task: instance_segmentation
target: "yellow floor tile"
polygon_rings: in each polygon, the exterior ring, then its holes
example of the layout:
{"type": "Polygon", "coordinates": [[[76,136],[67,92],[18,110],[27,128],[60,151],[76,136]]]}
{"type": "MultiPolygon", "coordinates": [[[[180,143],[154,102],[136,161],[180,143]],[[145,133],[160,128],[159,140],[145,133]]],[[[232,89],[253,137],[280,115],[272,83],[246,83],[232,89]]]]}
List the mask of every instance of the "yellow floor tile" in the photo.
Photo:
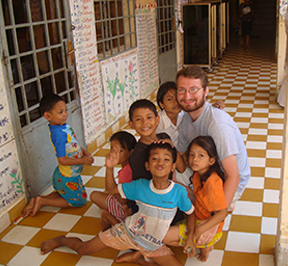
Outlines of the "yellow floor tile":
{"type": "Polygon", "coordinates": [[[59,209],[59,213],[71,214],[78,215],[84,215],[85,212],[89,209],[92,204],[92,202],[88,201],[87,202],[84,206],[80,207],[63,208],[60,211],[59,209]]]}
{"type": "Polygon", "coordinates": [[[262,233],[261,237],[260,248],[260,253],[263,254],[273,254],[276,242],[276,236],[272,235],[263,235],[262,233]]]}
{"type": "Polygon", "coordinates": [[[94,175],[99,171],[101,167],[97,166],[90,166],[86,165],[81,174],[84,175],[94,175]]]}
{"type": "Polygon", "coordinates": [[[265,178],[265,183],[264,187],[265,189],[269,189],[280,190],[280,179],[269,178],[265,178]]]}
{"type": "Polygon", "coordinates": [[[252,117],[257,118],[255,117],[260,118],[268,118],[268,114],[269,116],[268,112],[266,113],[252,113],[252,117]]]}
{"type": "Polygon", "coordinates": [[[261,217],[246,216],[240,215],[232,215],[232,218],[230,224],[229,231],[245,232],[252,233],[261,233],[261,217]]]}
{"type": "Polygon", "coordinates": [[[270,167],[281,168],[282,159],[281,161],[281,159],[277,159],[267,158],[266,161],[266,167],[270,167]]]}
{"type": "Polygon", "coordinates": [[[94,236],[98,235],[101,230],[101,220],[100,218],[88,217],[81,217],[78,221],[70,231],[71,232],[83,234],[96,235],[94,236]]]}
{"type": "MultiPolygon", "coordinates": [[[[248,141],[259,141],[266,142],[267,140],[267,136],[265,135],[248,135],[247,140],[248,141]]],[[[266,157],[265,155],[264,157],[266,157]]]]}
{"type": "Polygon", "coordinates": [[[283,130],[268,129],[268,135],[274,135],[283,136],[283,130]]]}
{"type": "Polygon", "coordinates": [[[270,217],[277,218],[278,216],[279,206],[278,204],[268,203],[263,203],[263,212],[262,216],[266,217],[270,217]]]}
{"type": "Polygon", "coordinates": [[[284,124],[284,119],[278,118],[269,118],[268,121],[270,123],[284,124]]]}
{"type": "Polygon", "coordinates": [[[256,177],[264,177],[265,175],[265,168],[263,167],[253,167],[249,168],[251,169],[251,176],[256,177]]]}
{"type": "Polygon", "coordinates": [[[42,227],[56,214],[52,212],[48,212],[40,211],[33,217],[29,216],[24,219],[18,224],[23,225],[38,227],[42,227]]]}
{"type": "Polygon", "coordinates": [[[258,254],[248,253],[237,252],[225,251],[224,254],[221,266],[244,266],[242,265],[249,266],[260,266],[258,265],[259,261],[258,254]]]}
{"type": "Polygon", "coordinates": [[[277,143],[269,142],[267,144],[267,150],[282,150],[283,146],[283,145],[282,141],[281,143],[277,143]]]}
{"type": "Polygon", "coordinates": [[[79,260],[80,260],[81,256],[77,254],[66,253],[62,252],[54,251],[52,252],[51,252],[41,265],[42,266],[60,265],[63,266],[75,266],[79,260]]]}
{"type": "Polygon", "coordinates": [[[250,128],[254,128],[261,129],[262,128],[263,129],[267,129],[268,127],[269,126],[265,123],[250,123],[250,128]]]}
{"type": "Polygon", "coordinates": [[[222,231],[222,236],[221,238],[214,246],[215,249],[224,250],[225,248],[227,238],[228,232],[226,231],[222,231]]]}
{"type": "Polygon", "coordinates": [[[39,248],[39,253],[40,251],[40,247],[42,242],[48,240],[62,235],[66,235],[67,233],[67,232],[52,230],[45,229],[41,229],[26,245],[28,246],[35,247],[39,248]]]}
{"type": "Polygon", "coordinates": [[[105,178],[103,177],[94,177],[92,178],[87,182],[85,186],[88,187],[92,187],[105,189],[105,178]]]}
{"type": "Polygon", "coordinates": [[[261,150],[251,149],[247,149],[247,153],[248,157],[266,158],[264,157],[266,157],[266,150],[261,150]]]}
{"type": "Polygon", "coordinates": [[[0,241],[0,247],[1,253],[0,260],[0,264],[5,265],[20,251],[23,247],[22,245],[18,245],[4,242],[0,241]]]}
{"type": "Polygon", "coordinates": [[[262,202],[263,200],[263,190],[258,189],[254,189],[246,188],[243,193],[240,199],[240,200],[247,201],[251,201],[262,202]]]}

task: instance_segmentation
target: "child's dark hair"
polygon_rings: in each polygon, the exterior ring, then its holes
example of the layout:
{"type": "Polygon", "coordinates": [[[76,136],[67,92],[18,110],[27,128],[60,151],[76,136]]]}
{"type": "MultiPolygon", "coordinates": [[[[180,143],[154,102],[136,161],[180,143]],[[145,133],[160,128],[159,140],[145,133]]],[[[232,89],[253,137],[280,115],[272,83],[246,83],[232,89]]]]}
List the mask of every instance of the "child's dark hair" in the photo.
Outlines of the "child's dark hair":
{"type": "Polygon", "coordinates": [[[155,115],[157,118],[158,114],[155,104],[150,101],[146,99],[141,99],[136,101],[130,106],[129,111],[129,120],[132,121],[134,111],[139,108],[147,108],[151,110],[155,115]]]}
{"type": "MultiPolygon", "coordinates": [[[[209,136],[198,136],[192,140],[187,149],[187,158],[189,158],[190,149],[194,143],[195,144],[196,144],[205,150],[210,158],[214,158],[216,162],[212,165],[211,165],[207,172],[200,176],[201,182],[203,186],[203,182],[205,182],[213,172],[216,172],[223,182],[224,184],[225,178],[224,173],[219,163],[217,151],[215,143],[213,139],[209,136]]],[[[190,177],[190,183],[192,183],[192,179],[193,177],[194,176],[190,177]]]]}
{"type": "Polygon", "coordinates": [[[52,110],[55,104],[59,102],[60,101],[64,101],[60,96],[56,94],[51,93],[46,95],[41,99],[39,108],[42,115],[46,112],[48,112],[52,110]]]}
{"type": "Polygon", "coordinates": [[[173,161],[173,163],[175,163],[177,159],[177,151],[175,147],[172,148],[172,147],[169,143],[165,142],[166,143],[161,142],[157,142],[150,144],[146,149],[146,160],[148,163],[151,151],[157,149],[157,148],[161,149],[165,149],[169,151],[171,153],[173,161]]]}
{"type": "Polygon", "coordinates": [[[159,87],[157,94],[157,103],[160,109],[163,110],[163,108],[161,108],[160,103],[164,104],[163,103],[163,101],[165,96],[170,89],[175,89],[173,90],[177,91],[177,87],[175,82],[169,81],[164,83],[159,87]]]}
{"type": "Polygon", "coordinates": [[[110,143],[113,140],[118,140],[122,148],[127,149],[125,150],[131,151],[135,146],[137,142],[135,137],[131,133],[124,131],[120,131],[115,133],[110,137],[110,143]]]}

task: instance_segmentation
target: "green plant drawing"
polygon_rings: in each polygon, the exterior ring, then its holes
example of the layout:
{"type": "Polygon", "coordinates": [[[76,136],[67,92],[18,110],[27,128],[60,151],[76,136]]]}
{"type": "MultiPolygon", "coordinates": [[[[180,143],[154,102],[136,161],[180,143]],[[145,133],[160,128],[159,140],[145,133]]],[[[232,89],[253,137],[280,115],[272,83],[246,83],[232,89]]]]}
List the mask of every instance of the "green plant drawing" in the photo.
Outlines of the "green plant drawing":
{"type": "MultiPolygon", "coordinates": [[[[124,101],[124,95],[125,85],[125,81],[121,83],[119,81],[119,88],[121,92],[122,98],[122,106],[123,114],[125,110],[124,109],[124,104],[125,106],[124,101]]],[[[126,74],[125,75],[126,77],[126,74]]]]}
{"type": "MultiPolygon", "coordinates": [[[[109,87],[110,92],[112,95],[113,99],[113,103],[114,103],[114,97],[115,99],[116,94],[117,86],[119,82],[118,76],[115,77],[114,81],[111,81],[107,75],[107,80],[109,87]]],[[[113,107],[114,115],[116,115],[115,108],[114,104],[113,104],[112,103],[113,107]]]]}
{"type": "Polygon", "coordinates": [[[16,192],[19,193],[23,193],[22,185],[23,181],[23,180],[24,179],[20,180],[20,176],[19,172],[17,176],[17,174],[18,170],[14,168],[11,172],[10,175],[10,176],[15,180],[11,182],[11,185],[15,184],[16,186],[16,192]]]}

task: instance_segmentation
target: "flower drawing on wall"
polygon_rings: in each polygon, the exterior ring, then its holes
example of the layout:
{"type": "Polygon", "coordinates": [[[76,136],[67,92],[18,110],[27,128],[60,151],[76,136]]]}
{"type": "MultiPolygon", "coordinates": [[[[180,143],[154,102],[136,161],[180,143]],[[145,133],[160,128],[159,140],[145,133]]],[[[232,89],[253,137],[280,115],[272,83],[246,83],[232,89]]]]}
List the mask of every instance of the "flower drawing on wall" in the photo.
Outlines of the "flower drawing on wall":
{"type": "Polygon", "coordinates": [[[11,185],[14,185],[15,183],[16,188],[16,192],[19,193],[23,193],[23,187],[22,189],[23,179],[20,178],[20,173],[18,173],[18,169],[17,168],[13,168],[10,174],[10,176],[14,179],[11,183],[11,185]]]}

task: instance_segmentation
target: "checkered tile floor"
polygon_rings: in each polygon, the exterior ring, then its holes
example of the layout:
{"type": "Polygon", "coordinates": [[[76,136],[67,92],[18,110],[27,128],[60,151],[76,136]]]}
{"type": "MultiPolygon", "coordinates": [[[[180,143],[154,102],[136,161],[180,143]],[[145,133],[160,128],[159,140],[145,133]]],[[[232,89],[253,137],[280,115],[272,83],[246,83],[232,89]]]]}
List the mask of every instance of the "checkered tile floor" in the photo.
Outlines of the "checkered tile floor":
{"type": "MultiPolygon", "coordinates": [[[[235,211],[226,218],[223,237],[216,245],[205,265],[222,266],[241,266],[245,265],[254,266],[273,266],[273,251],[276,239],[277,217],[279,197],[282,139],[284,119],[283,109],[275,102],[276,76],[276,66],[273,45],[267,44],[261,39],[252,39],[250,51],[244,52],[239,45],[230,45],[217,66],[213,67],[214,71],[208,74],[210,83],[209,101],[223,100],[225,104],[225,109],[234,119],[241,131],[247,148],[252,176],[242,197],[236,205],[235,211]]],[[[1,252],[0,265],[26,265],[33,266],[44,265],[78,266],[91,265],[107,266],[116,265],[113,261],[119,252],[110,249],[88,256],[80,256],[66,248],[59,248],[44,256],[40,255],[40,243],[44,240],[63,234],[70,236],[77,236],[84,240],[90,239],[100,231],[100,210],[89,202],[85,207],[72,209],[63,209],[48,207],[42,208],[35,218],[29,217],[25,219],[16,226],[12,226],[1,234],[0,248],[1,252]]],[[[93,166],[85,167],[83,174],[83,179],[89,195],[94,189],[104,191],[105,161],[104,157],[109,151],[109,144],[105,143],[95,154],[95,162],[93,166]]],[[[195,259],[187,259],[180,249],[173,249],[184,265],[191,266],[203,265],[195,259]]],[[[128,125],[125,129],[129,130],[128,125]]]]}

